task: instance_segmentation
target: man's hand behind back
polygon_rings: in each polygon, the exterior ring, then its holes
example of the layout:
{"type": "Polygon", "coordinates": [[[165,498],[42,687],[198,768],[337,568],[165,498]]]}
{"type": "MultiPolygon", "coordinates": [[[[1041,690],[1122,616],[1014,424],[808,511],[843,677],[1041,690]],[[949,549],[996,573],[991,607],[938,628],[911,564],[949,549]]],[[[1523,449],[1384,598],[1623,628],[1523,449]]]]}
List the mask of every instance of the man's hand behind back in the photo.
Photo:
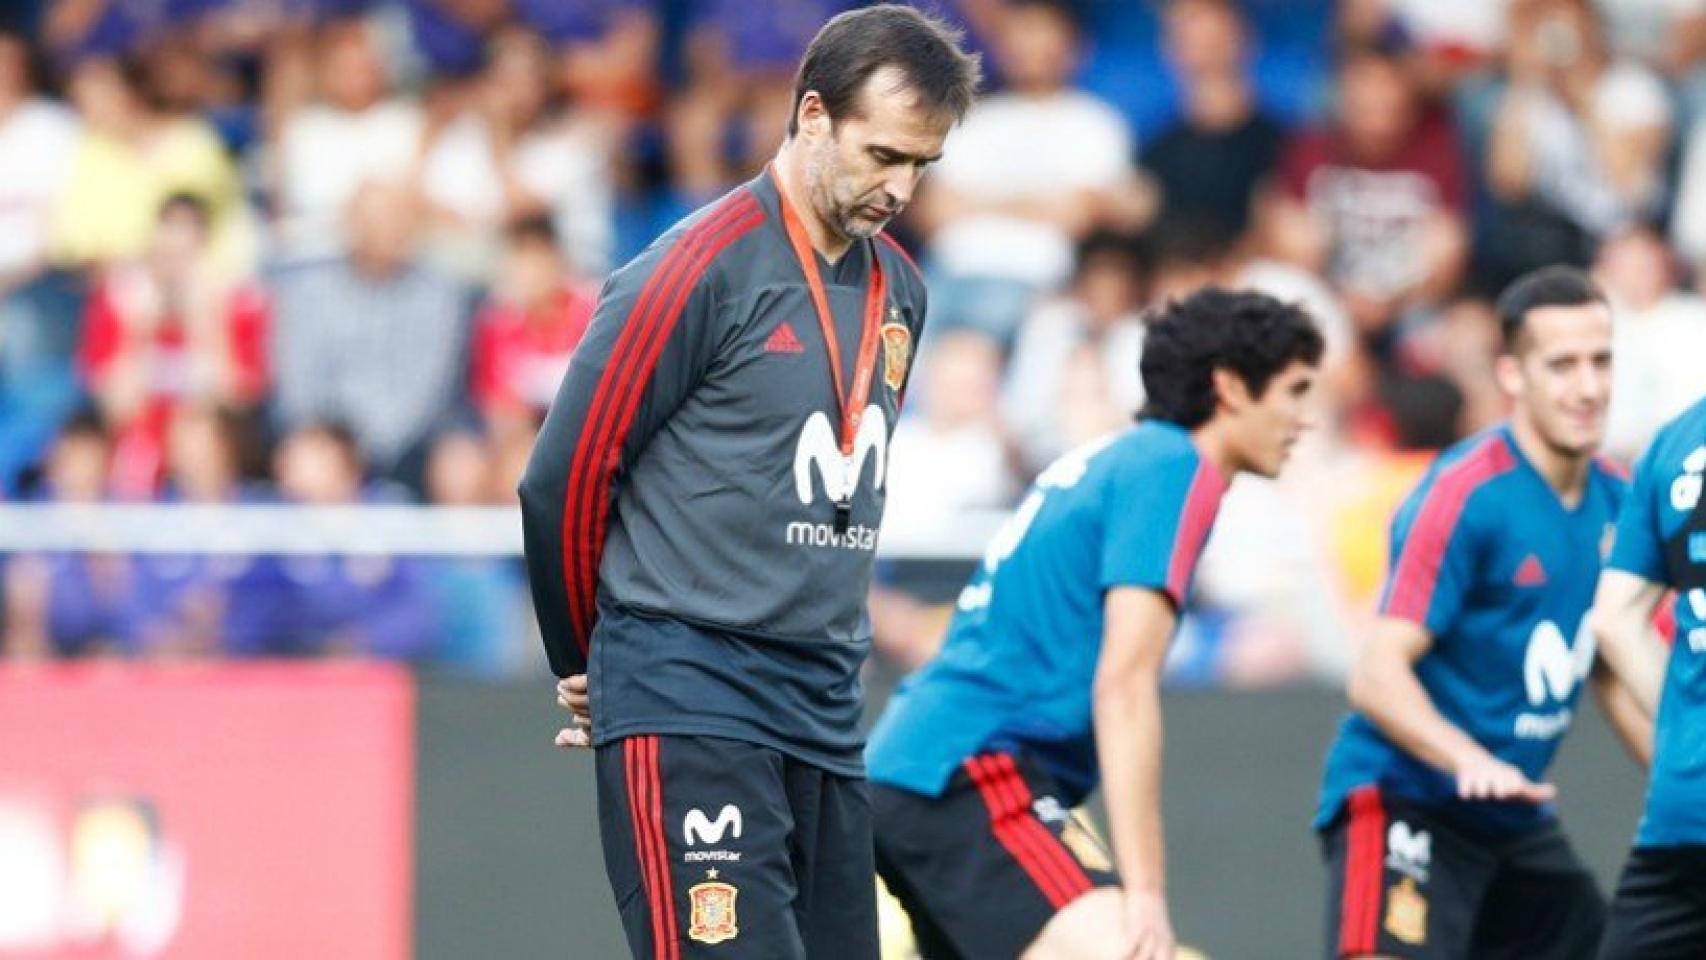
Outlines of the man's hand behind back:
{"type": "Polygon", "coordinates": [[[586,674],[577,674],[561,680],[556,685],[558,705],[569,711],[574,716],[571,725],[558,731],[554,741],[556,746],[567,748],[590,748],[592,723],[586,674]]]}

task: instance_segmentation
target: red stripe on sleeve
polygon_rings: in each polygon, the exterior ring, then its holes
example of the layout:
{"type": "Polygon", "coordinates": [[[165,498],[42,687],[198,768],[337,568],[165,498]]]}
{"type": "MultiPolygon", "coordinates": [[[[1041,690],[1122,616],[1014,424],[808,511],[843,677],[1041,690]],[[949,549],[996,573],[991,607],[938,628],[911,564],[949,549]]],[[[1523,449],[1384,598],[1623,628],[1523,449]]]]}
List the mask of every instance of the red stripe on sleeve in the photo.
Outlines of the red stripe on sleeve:
{"type": "Polygon", "coordinates": [[[735,194],[712,211],[681,238],[651,274],[631,310],[611,354],[610,361],[597,385],[572,463],[565,503],[563,549],[571,619],[579,645],[586,651],[595,611],[598,557],[602,542],[593,542],[587,520],[586,500],[599,496],[593,480],[610,472],[602,467],[608,460],[611,471],[620,459],[620,445],[613,451],[602,448],[607,432],[604,425],[618,393],[631,378],[632,369],[639,363],[640,351],[634,346],[657,316],[656,306],[662,299],[665,291],[683,276],[706,233],[719,229],[751,200],[749,193],[735,194]],[[570,534],[578,529],[580,536],[570,534]]]}
{"type": "Polygon", "coordinates": [[[1446,551],[1468,499],[1480,485],[1515,466],[1515,459],[1502,436],[1493,433],[1457,462],[1441,470],[1434,480],[1405,539],[1382,610],[1383,614],[1425,625],[1446,551]]]}
{"type": "Polygon", "coordinates": [[[623,391],[636,390],[635,377],[642,386],[650,377],[655,358],[641,370],[642,352],[637,346],[654,325],[673,327],[679,307],[665,318],[657,308],[669,291],[685,281],[690,289],[711,259],[705,255],[705,241],[737,220],[743,223],[758,208],[750,193],[743,191],[732,195],[686,232],[647,279],[612,350],[610,361],[597,384],[571,463],[563,516],[563,560],[571,623],[583,654],[587,652],[591,626],[594,620],[599,554],[603,545],[590,523],[589,501],[603,499],[607,508],[608,479],[619,461],[627,424],[613,435],[607,426],[623,391]]]}
{"type": "Polygon", "coordinates": [[[1165,586],[1176,604],[1183,607],[1191,578],[1214,520],[1227,484],[1213,465],[1206,460],[1199,460],[1182,509],[1171,553],[1165,586]]]}
{"type": "MultiPolygon", "coordinates": [[[[749,211],[705,240],[680,281],[672,286],[667,297],[661,301],[659,319],[647,327],[637,345],[641,357],[634,382],[627,384],[617,393],[618,403],[612,423],[607,456],[594,489],[608,489],[609,478],[619,464],[621,449],[644,394],[644,390],[686,302],[703,271],[723,250],[751,229],[763,222],[763,215],[753,199],[749,211]]],[[[593,552],[602,547],[611,502],[609,496],[594,496],[586,503],[592,511],[590,536],[582,543],[594,575],[585,581],[584,609],[594,610],[597,576],[593,552]]]]}

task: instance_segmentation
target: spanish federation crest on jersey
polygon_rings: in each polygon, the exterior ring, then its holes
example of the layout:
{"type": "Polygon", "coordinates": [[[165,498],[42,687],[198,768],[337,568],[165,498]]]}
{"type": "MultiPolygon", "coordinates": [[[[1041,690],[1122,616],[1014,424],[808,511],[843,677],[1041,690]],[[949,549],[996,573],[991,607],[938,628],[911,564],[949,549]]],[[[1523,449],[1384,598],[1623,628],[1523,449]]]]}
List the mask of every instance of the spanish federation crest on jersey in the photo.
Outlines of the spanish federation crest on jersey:
{"type": "Polygon", "coordinates": [[[888,314],[888,320],[880,330],[885,359],[884,380],[890,389],[898,392],[904,383],[912,355],[912,335],[910,329],[901,321],[899,309],[891,304],[888,314]]]}
{"type": "MultiPolygon", "coordinates": [[[[739,933],[736,909],[738,889],[731,884],[712,879],[692,886],[689,890],[691,909],[688,937],[692,940],[708,944],[715,944],[735,938],[739,933]]],[[[714,878],[717,871],[709,871],[708,876],[714,878]]]]}

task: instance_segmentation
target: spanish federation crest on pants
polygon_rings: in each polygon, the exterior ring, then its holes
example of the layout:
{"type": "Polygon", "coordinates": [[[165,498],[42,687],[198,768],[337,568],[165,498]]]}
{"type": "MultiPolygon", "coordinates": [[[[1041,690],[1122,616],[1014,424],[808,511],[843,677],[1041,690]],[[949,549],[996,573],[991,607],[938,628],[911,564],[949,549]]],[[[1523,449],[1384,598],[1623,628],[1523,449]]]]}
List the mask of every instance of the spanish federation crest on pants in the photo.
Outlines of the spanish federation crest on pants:
{"type": "MultiPolygon", "coordinates": [[[[735,938],[738,934],[736,903],[738,889],[731,884],[714,880],[693,885],[689,890],[691,909],[688,937],[692,940],[709,944],[714,944],[735,938]]],[[[708,876],[715,878],[716,871],[709,871],[708,876]]]]}

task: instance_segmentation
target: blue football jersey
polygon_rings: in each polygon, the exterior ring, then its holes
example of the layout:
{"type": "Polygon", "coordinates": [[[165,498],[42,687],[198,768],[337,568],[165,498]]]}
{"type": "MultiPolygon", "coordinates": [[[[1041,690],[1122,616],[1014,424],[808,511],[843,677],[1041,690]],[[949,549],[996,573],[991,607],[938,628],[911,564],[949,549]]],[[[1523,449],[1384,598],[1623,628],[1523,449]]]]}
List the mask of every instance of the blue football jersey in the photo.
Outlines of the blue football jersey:
{"type": "MultiPolygon", "coordinates": [[[[1401,506],[1393,520],[1389,571],[1378,609],[1382,616],[1412,621],[1432,634],[1433,646],[1415,665],[1416,675],[1441,714],[1500,759],[1541,780],[1573,718],[1580,689],[1594,661],[1595,646],[1585,618],[1627,485],[1613,467],[1595,460],[1579,503],[1569,508],[1523,454],[1507,424],[1471,437],[1444,452],[1401,506]]],[[[1368,719],[1353,711],[1345,717],[1329,754],[1315,824],[1322,827],[1336,815],[1352,790],[1368,784],[1430,806],[1469,829],[1507,833],[1553,817],[1552,807],[1515,802],[1464,801],[1457,798],[1455,778],[1397,747],[1368,719]]]]}
{"type": "Polygon", "coordinates": [[[1700,504],[1706,482],[1706,403],[1705,399],[1663,428],[1637,466],[1632,494],[1619,519],[1616,541],[1608,567],[1676,588],[1676,639],[1670,651],[1655,729],[1655,750],[1644,814],[1636,836],[1636,846],[1706,845],[1706,508],[1700,504]]]}
{"type": "Polygon", "coordinates": [[[1181,607],[1227,483],[1216,468],[1200,456],[1186,430],[1166,422],[1148,421],[1068,454],[1044,471],[1013,516],[990,544],[980,568],[963,592],[939,656],[902,684],[868,741],[867,763],[869,779],[932,796],[939,795],[960,763],[983,749],[1024,750],[1040,759],[1054,775],[1068,803],[1077,803],[1098,781],[1091,711],[1091,688],[1103,637],[1105,591],[1129,585],[1161,591],[1181,607]]]}

